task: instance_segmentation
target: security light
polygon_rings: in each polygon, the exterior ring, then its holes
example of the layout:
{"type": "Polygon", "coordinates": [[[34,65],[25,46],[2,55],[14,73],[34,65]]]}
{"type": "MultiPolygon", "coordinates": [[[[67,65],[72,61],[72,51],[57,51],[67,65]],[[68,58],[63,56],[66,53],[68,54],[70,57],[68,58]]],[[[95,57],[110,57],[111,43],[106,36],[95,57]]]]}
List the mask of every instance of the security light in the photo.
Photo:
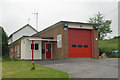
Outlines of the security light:
{"type": "Polygon", "coordinates": [[[65,24],[66,27],[68,27],[68,24],[65,24]]]}
{"type": "Polygon", "coordinates": [[[67,30],[68,24],[65,24],[64,26],[64,30],[67,30]]]}
{"type": "Polygon", "coordinates": [[[98,30],[98,27],[95,27],[95,30],[98,30]]]}

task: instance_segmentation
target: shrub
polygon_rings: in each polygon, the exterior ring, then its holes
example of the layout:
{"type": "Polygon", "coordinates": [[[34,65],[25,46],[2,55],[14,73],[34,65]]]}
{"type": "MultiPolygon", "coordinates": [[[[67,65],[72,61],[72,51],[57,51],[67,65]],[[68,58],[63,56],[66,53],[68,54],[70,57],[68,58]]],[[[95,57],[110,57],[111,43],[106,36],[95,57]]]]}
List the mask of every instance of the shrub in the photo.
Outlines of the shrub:
{"type": "Polygon", "coordinates": [[[10,60],[9,55],[10,54],[4,54],[6,55],[2,55],[2,60],[10,60]]]}
{"type": "Polygon", "coordinates": [[[17,59],[11,59],[9,58],[9,54],[4,54],[6,55],[2,56],[2,61],[5,61],[3,60],[8,61],[23,61],[25,60],[17,59]]]}
{"type": "Polygon", "coordinates": [[[113,53],[113,54],[107,56],[110,58],[118,58],[118,54],[113,53]]]}

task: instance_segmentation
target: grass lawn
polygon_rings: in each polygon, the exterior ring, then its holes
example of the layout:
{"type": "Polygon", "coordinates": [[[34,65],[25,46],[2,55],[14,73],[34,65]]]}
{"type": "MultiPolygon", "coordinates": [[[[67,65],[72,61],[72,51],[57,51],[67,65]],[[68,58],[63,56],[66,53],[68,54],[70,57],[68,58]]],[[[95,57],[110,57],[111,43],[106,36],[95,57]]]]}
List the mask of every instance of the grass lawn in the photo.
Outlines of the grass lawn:
{"type": "Polygon", "coordinates": [[[2,77],[5,78],[68,78],[69,77],[67,73],[57,70],[43,66],[39,65],[34,65],[36,66],[36,70],[30,70],[31,68],[32,67],[30,62],[26,61],[15,61],[9,60],[11,61],[7,60],[3,60],[2,65],[2,77]]]}

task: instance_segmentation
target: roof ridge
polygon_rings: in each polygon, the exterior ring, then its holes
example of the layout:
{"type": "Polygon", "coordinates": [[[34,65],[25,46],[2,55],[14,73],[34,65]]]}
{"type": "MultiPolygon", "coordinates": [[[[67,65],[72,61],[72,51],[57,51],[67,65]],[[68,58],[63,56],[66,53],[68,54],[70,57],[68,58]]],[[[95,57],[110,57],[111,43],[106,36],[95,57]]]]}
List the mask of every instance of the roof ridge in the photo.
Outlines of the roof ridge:
{"type": "Polygon", "coordinates": [[[53,27],[54,26],[55,26],[60,23],[74,23],[81,24],[85,24],[97,26],[101,24],[95,24],[84,22],[79,22],[67,21],[60,21],[56,23],[55,23],[52,25],[46,28],[41,31],[39,31],[39,32],[32,35],[33,36],[37,35],[35,34],[40,34],[45,31],[53,27]]]}
{"type": "Polygon", "coordinates": [[[39,32],[29,24],[27,24],[17,30],[11,34],[8,38],[12,37],[12,35],[24,28],[28,26],[37,32],[39,32]]]}

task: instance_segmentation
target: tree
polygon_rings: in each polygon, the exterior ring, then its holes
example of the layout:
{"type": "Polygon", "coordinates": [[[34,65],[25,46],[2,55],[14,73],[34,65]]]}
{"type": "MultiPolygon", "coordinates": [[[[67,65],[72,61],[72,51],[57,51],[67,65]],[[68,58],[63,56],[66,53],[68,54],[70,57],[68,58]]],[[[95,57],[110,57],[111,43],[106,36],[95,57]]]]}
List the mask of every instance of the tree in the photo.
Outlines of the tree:
{"type": "Polygon", "coordinates": [[[0,27],[0,44],[2,44],[2,27],[0,27]]]}
{"type": "Polygon", "coordinates": [[[2,27],[0,27],[0,45],[2,45],[2,55],[5,56],[3,55],[8,54],[8,35],[7,37],[6,33],[2,27]]]}
{"type": "Polygon", "coordinates": [[[112,22],[111,20],[105,20],[103,16],[103,13],[102,15],[99,11],[94,17],[90,18],[89,17],[89,22],[95,24],[100,24],[99,29],[98,27],[99,35],[99,39],[102,40],[107,36],[107,34],[112,32],[111,28],[110,27],[110,26],[112,22]]]}

